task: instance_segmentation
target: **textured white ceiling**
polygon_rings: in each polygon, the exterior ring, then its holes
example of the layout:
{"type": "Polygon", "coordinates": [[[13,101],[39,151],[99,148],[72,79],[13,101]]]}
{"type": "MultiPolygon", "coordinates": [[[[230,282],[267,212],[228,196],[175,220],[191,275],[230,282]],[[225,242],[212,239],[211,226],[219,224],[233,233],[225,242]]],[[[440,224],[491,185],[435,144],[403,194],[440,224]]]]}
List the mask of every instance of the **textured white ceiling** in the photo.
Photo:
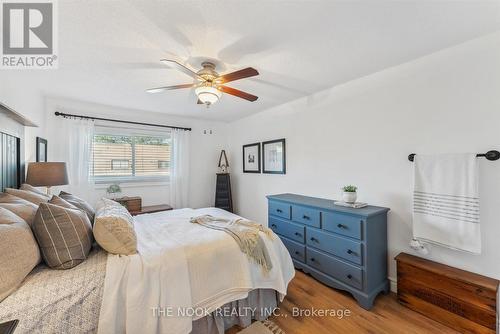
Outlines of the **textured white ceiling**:
{"type": "Polygon", "coordinates": [[[21,74],[26,83],[39,86],[43,93],[116,106],[148,110],[214,120],[232,121],[326,88],[382,70],[495,31],[500,30],[500,1],[377,1],[373,0],[359,1],[211,1],[207,0],[193,1],[77,1],[59,0],[59,39],[60,69],[51,71],[31,71],[21,74]],[[146,93],[145,89],[158,86],[188,83],[193,80],[181,72],[166,67],[158,61],[162,58],[174,58],[196,69],[205,58],[215,60],[221,73],[252,66],[260,72],[261,76],[234,82],[228,85],[259,96],[259,100],[253,103],[227,95],[217,104],[208,109],[197,104],[192,90],[171,91],[154,95],[146,93]]]}

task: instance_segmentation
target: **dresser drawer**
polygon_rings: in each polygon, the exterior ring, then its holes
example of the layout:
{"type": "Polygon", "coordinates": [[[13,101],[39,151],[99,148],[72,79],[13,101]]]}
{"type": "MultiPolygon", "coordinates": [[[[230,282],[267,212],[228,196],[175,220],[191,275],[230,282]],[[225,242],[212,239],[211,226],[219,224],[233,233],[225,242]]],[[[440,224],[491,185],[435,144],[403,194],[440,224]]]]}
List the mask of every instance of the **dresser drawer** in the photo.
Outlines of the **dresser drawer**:
{"type": "Polygon", "coordinates": [[[305,262],[305,246],[302,244],[297,243],[288,239],[284,237],[280,237],[283,243],[288,250],[292,258],[293,258],[302,262],[305,262]]]}
{"type": "Polygon", "coordinates": [[[363,218],[334,212],[323,212],[322,227],[325,230],[337,233],[343,235],[358,239],[362,239],[362,226],[361,228],[363,218]]]}
{"type": "Polygon", "coordinates": [[[334,258],[324,253],[308,248],[307,251],[307,256],[306,263],[312,267],[345,283],[362,290],[362,279],[363,273],[361,269],[334,258]]]}
{"type": "Polygon", "coordinates": [[[320,211],[316,209],[306,207],[297,205],[292,205],[292,220],[300,223],[315,227],[320,227],[320,211]]]}
{"type": "Polygon", "coordinates": [[[273,201],[269,201],[268,210],[268,211],[270,215],[274,215],[285,218],[286,219],[291,219],[291,205],[285,203],[273,201]]]}
{"type": "Polygon", "coordinates": [[[313,228],[307,227],[306,230],[306,242],[308,246],[311,246],[347,260],[357,264],[362,265],[362,245],[360,242],[351,240],[334,234],[313,228]]]}
{"type": "Polygon", "coordinates": [[[304,226],[287,221],[282,220],[278,218],[273,217],[269,216],[269,227],[276,233],[298,242],[303,243],[305,242],[304,235],[305,237],[305,228],[304,226]]]}

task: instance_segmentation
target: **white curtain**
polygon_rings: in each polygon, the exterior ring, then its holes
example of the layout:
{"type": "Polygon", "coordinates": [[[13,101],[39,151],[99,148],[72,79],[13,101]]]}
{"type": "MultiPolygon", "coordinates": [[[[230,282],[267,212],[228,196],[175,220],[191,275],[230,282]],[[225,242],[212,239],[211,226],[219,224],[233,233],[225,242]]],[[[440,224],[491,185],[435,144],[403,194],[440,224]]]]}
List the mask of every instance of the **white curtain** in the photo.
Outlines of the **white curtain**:
{"type": "Polygon", "coordinates": [[[189,172],[190,164],[189,166],[190,145],[189,141],[190,137],[190,131],[174,129],[171,132],[171,141],[172,145],[171,150],[170,185],[170,204],[174,209],[188,207],[189,177],[189,172]]]}
{"type": "Polygon", "coordinates": [[[67,165],[69,182],[68,191],[88,201],[93,200],[92,195],[95,191],[94,184],[91,173],[92,163],[92,145],[94,134],[94,121],[90,120],[66,119],[64,123],[65,136],[60,140],[67,140],[67,143],[64,144],[66,148],[67,165]]]}

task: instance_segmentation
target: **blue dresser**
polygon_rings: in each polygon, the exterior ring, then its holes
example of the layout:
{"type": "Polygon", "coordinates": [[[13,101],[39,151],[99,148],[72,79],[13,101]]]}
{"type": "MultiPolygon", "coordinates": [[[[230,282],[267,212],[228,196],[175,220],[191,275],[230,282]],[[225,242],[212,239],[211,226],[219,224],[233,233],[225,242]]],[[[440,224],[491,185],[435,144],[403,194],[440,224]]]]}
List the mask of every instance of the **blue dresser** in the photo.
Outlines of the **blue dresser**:
{"type": "Polygon", "coordinates": [[[292,194],[268,195],[268,225],[281,239],[291,254],[295,267],[302,270],[327,285],[350,292],[363,308],[370,309],[373,305],[375,297],[381,292],[389,292],[389,282],[387,278],[387,216],[388,208],[372,206],[359,209],[353,209],[334,205],[332,200],[309,197],[292,194]]]}

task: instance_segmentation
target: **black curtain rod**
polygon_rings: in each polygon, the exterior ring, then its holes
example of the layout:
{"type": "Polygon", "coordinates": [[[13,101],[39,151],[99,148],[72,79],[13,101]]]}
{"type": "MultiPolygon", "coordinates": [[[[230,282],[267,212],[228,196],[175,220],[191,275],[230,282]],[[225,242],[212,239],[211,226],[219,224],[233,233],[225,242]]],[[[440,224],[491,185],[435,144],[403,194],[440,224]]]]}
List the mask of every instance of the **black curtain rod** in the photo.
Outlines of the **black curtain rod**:
{"type": "Polygon", "coordinates": [[[69,114],[65,113],[57,112],[56,110],[55,115],[58,116],[67,117],[71,117],[83,119],[99,120],[106,121],[123,123],[130,124],[149,126],[161,127],[165,128],[176,129],[187,131],[191,131],[193,129],[191,128],[180,127],[167,125],[157,124],[147,123],[131,121],[121,120],[111,119],[98,117],[94,117],[82,115],[69,114]]]}
{"type": "MultiPolygon", "coordinates": [[[[495,150],[491,150],[487,152],[480,154],[476,154],[476,157],[484,157],[488,160],[493,161],[500,159],[500,152],[495,150]]],[[[415,153],[413,153],[408,156],[408,160],[413,162],[414,160],[415,153]]]]}

